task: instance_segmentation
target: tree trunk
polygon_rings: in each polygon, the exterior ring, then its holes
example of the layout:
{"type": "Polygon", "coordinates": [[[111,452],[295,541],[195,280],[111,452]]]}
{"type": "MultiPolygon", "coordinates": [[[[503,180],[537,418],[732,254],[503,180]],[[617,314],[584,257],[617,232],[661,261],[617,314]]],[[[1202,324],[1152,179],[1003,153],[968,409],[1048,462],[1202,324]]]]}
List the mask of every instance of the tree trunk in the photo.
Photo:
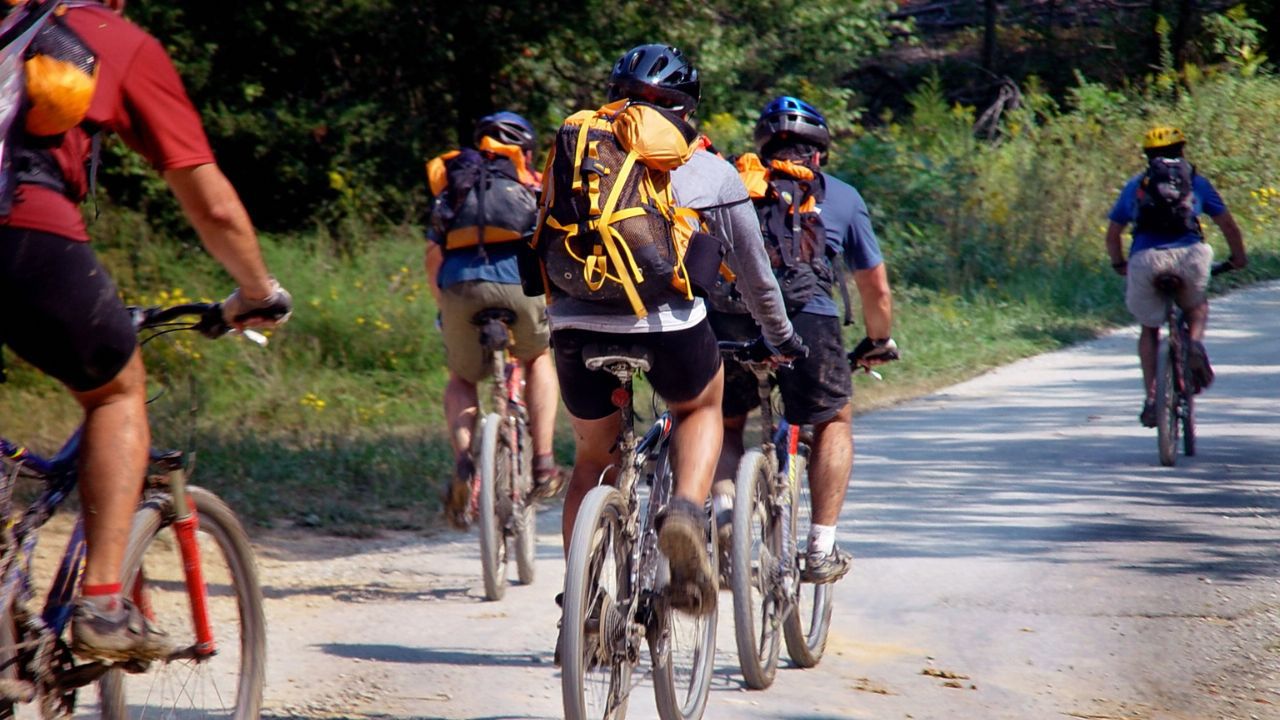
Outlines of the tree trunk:
{"type": "Polygon", "coordinates": [[[982,67],[989,72],[995,72],[995,66],[997,43],[997,29],[998,9],[996,0],[984,0],[984,31],[982,55],[982,67]]]}
{"type": "Polygon", "coordinates": [[[1151,7],[1152,12],[1149,55],[1149,64],[1152,68],[1160,69],[1162,65],[1162,42],[1160,28],[1163,15],[1163,0],[1152,0],[1151,7]]]}
{"type": "Polygon", "coordinates": [[[1189,41],[1194,33],[1194,28],[1198,18],[1196,0],[1179,0],[1177,18],[1171,37],[1171,48],[1175,68],[1182,68],[1186,62],[1189,48],[1189,41]]]}

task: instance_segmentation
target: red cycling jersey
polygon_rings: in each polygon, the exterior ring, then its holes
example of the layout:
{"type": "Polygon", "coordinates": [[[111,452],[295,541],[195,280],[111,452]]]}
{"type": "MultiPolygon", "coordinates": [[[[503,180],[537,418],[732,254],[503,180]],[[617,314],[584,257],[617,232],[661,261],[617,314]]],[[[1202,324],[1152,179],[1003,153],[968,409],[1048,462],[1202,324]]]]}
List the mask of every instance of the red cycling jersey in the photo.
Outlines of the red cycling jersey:
{"type": "MultiPolygon", "coordinates": [[[[99,64],[95,93],[84,125],[116,133],[126,144],[144,156],[159,172],[192,167],[215,162],[198,114],[187,95],[177,72],[159,41],[105,7],[80,7],[67,10],[66,22],[96,54],[99,64]]],[[[48,188],[27,184],[16,187],[13,210],[8,217],[0,216],[0,224],[57,234],[80,242],[89,240],[78,204],[88,192],[88,163],[91,153],[91,135],[81,126],[66,133],[52,152],[62,172],[67,190],[67,196],[48,188]]]]}

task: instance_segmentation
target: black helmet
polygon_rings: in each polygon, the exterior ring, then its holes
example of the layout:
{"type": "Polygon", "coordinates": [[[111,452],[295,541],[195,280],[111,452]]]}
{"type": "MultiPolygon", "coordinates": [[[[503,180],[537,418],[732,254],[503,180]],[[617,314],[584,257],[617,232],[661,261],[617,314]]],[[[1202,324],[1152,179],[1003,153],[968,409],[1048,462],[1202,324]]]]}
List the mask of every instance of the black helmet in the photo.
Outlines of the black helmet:
{"type": "Polygon", "coordinates": [[[817,146],[824,152],[830,147],[830,133],[824,116],[815,108],[807,102],[791,96],[781,96],[770,102],[763,110],[755,126],[754,139],[758,150],[762,149],[775,136],[786,133],[797,140],[817,146]]]}
{"type": "Polygon", "coordinates": [[[473,138],[474,142],[478,145],[482,137],[487,136],[507,145],[516,145],[527,151],[532,151],[536,149],[536,137],[534,129],[530,122],[520,115],[509,111],[501,111],[481,118],[476,125],[473,138]]]}
{"type": "Polygon", "coordinates": [[[700,83],[698,71],[678,49],[660,44],[649,44],[635,47],[623,55],[614,66],[609,80],[608,97],[610,101],[626,98],[645,102],[669,109],[691,113],[696,107],[700,98],[700,83]]]}

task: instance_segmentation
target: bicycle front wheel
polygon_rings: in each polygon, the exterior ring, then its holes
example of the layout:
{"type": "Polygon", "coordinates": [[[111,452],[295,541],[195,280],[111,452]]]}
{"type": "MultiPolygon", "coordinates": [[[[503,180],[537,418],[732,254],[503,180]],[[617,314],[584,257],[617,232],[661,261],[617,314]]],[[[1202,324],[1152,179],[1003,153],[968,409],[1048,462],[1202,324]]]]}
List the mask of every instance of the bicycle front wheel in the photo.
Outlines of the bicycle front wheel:
{"type": "Polygon", "coordinates": [[[536,571],[537,530],[537,503],[530,495],[533,483],[532,472],[532,443],[526,423],[522,419],[517,421],[520,455],[520,471],[515,481],[515,493],[524,500],[514,511],[513,527],[517,576],[520,583],[525,586],[534,582],[536,571]]]}
{"type": "Polygon", "coordinates": [[[197,542],[216,654],[197,653],[194,615],[175,529],[173,499],[168,494],[150,497],[135,516],[122,574],[123,586],[151,621],[182,649],[172,660],[153,662],[145,674],[127,675],[118,669],[108,672],[99,682],[102,717],[112,720],[134,717],[177,718],[217,717],[250,720],[260,717],[266,657],[266,633],[262,594],[253,553],[245,531],[231,509],[212,493],[197,487],[187,487],[198,521],[197,542]]]}
{"type": "Polygon", "coordinates": [[[506,520],[511,514],[511,486],[513,459],[509,444],[502,438],[503,420],[497,413],[490,413],[484,419],[481,432],[480,464],[479,530],[483,578],[486,600],[498,601],[505,595],[508,562],[506,520]]]}
{"type": "Polygon", "coordinates": [[[784,556],[782,529],[771,511],[770,493],[772,469],[765,455],[758,449],[748,452],[742,457],[735,482],[735,489],[730,578],[732,586],[736,642],[740,666],[746,683],[751,689],[765,689],[771,685],[776,673],[780,652],[781,619],[777,599],[781,596],[775,586],[779,577],[778,564],[784,556]]]}
{"type": "MultiPolygon", "coordinates": [[[[811,668],[819,663],[824,653],[829,631],[833,605],[833,584],[800,583],[797,588],[796,603],[783,622],[784,635],[789,656],[796,665],[802,668],[811,668]]],[[[796,484],[792,487],[791,525],[792,547],[799,547],[795,540],[800,528],[808,528],[811,523],[811,501],[807,473],[807,458],[798,454],[791,457],[792,462],[798,463],[796,484]]]]}
{"type": "Polygon", "coordinates": [[[1166,347],[1164,352],[1158,353],[1158,367],[1156,385],[1156,408],[1159,460],[1163,466],[1173,466],[1176,461],[1179,428],[1178,409],[1178,393],[1173,352],[1172,347],[1166,347]]]}
{"type": "Polygon", "coordinates": [[[1188,334],[1183,342],[1181,367],[1182,373],[1182,404],[1180,419],[1182,423],[1183,449],[1185,455],[1192,458],[1196,453],[1196,435],[1193,381],[1191,376],[1189,356],[1190,350],[1190,338],[1188,334]]]}
{"type": "Polygon", "coordinates": [[[601,486],[590,491],[581,504],[574,525],[567,561],[561,634],[562,686],[563,706],[567,720],[620,720],[625,717],[632,676],[638,653],[631,646],[633,594],[630,570],[631,543],[624,530],[627,519],[626,503],[615,487],[601,486]]]}

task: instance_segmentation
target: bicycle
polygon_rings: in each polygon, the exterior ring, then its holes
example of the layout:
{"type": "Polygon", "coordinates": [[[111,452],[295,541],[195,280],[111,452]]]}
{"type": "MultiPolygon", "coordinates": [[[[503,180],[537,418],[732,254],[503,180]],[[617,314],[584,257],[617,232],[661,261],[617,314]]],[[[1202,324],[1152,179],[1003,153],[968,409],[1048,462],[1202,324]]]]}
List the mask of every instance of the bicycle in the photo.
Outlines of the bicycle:
{"type": "MultiPolygon", "coordinates": [[[[693,616],[672,609],[666,590],[670,571],[658,548],[656,521],[672,497],[673,481],[668,455],[672,419],[669,413],[660,414],[647,432],[636,440],[631,378],[649,369],[652,361],[645,349],[623,346],[587,345],[582,352],[586,368],[606,371],[618,378],[621,387],[613,391],[612,402],[622,412],[619,439],[620,463],[605,470],[580,506],[570,541],[564,590],[562,691],[565,715],[569,720],[624,719],[643,640],[648,640],[658,714],[665,719],[697,720],[705,711],[714,664],[717,613],[693,616]],[[648,489],[642,511],[640,489],[642,472],[648,489]],[[612,471],[616,475],[614,486],[605,480],[612,471]]],[[[717,556],[715,533],[707,529],[707,549],[713,564],[717,556]]]]}
{"type": "MultiPolygon", "coordinates": [[[[251,545],[234,512],[210,491],[188,484],[195,456],[176,451],[150,450],[151,465],[130,533],[122,573],[123,587],[149,620],[178,642],[170,656],[151,662],[77,662],[66,638],[86,554],[83,517],[78,519],[42,609],[33,608],[32,564],[38,533],[76,486],[81,430],[77,430],[51,459],[0,437],[0,513],[5,521],[0,573],[0,717],[13,717],[18,703],[38,702],[42,718],[71,717],[79,688],[98,683],[102,717],[115,720],[157,712],[162,718],[202,714],[248,720],[260,716],[264,678],[266,632],[262,595],[251,545]],[[17,518],[13,510],[13,490],[19,476],[39,480],[43,487],[37,499],[17,518]],[[145,683],[126,683],[125,676],[145,674],[145,683]]],[[[194,330],[215,338],[232,330],[223,321],[220,304],[195,303],[166,308],[130,308],[138,331],[156,330],[142,342],[175,330],[194,330]],[[177,322],[180,317],[199,317],[195,323],[177,322]]],[[[245,335],[265,344],[259,334],[246,330],[245,335]]]]}
{"type": "MultiPolygon", "coordinates": [[[[1156,384],[1156,419],[1159,460],[1163,466],[1173,466],[1176,462],[1180,428],[1184,455],[1191,457],[1196,454],[1196,440],[1194,395],[1199,391],[1190,371],[1190,355],[1192,344],[1188,322],[1175,298],[1183,283],[1182,277],[1172,274],[1160,274],[1152,282],[1164,298],[1167,335],[1164,350],[1158,354],[1156,384]]],[[[1228,260],[1213,265],[1211,276],[1231,271],[1234,267],[1228,260]]]]}
{"type": "Polygon", "coordinates": [[[797,542],[799,525],[807,523],[811,506],[806,469],[810,450],[808,434],[781,418],[775,422],[772,398],[774,363],[749,356],[747,351],[755,342],[719,342],[721,353],[739,362],[757,377],[761,411],[761,444],[743,454],[736,473],[729,575],[733,596],[736,642],[740,667],[747,685],[754,690],[771,686],[778,666],[782,635],[792,662],[803,669],[817,666],[825,650],[832,612],[832,585],[800,582],[802,556],[797,542]]]}
{"type": "Polygon", "coordinates": [[[480,340],[490,364],[492,397],[491,410],[483,419],[480,426],[478,453],[478,472],[472,490],[472,509],[479,519],[482,570],[486,600],[500,600],[505,594],[510,543],[514,545],[518,581],[522,584],[533,583],[535,575],[536,529],[536,503],[532,495],[532,441],[529,433],[527,408],[522,399],[524,380],[522,367],[506,355],[510,340],[510,327],[515,321],[515,313],[507,309],[489,308],[476,314],[471,321],[481,328],[480,340]]]}

